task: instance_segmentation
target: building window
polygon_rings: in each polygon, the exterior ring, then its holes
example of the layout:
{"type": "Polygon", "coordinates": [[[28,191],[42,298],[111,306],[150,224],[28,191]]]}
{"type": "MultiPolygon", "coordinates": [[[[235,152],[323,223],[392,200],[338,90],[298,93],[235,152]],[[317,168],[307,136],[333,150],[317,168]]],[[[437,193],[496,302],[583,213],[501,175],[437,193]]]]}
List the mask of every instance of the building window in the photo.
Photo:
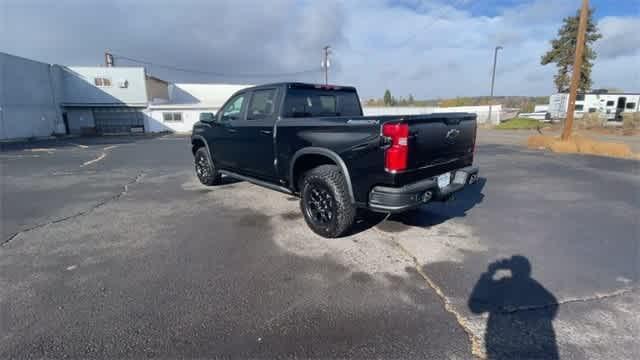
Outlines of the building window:
{"type": "Polygon", "coordinates": [[[632,102],[628,102],[626,105],[626,109],[633,110],[635,110],[636,104],[637,103],[632,102]]]}
{"type": "Polygon", "coordinates": [[[584,107],[584,105],[580,104],[576,104],[575,107],[575,111],[583,111],[584,107]]]}
{"type": "Polygon", "coordinates": [[[163,112],[163,121],[166,122],[182,122],[182,113],[180,112],[163,112]]]}
{"type": "Polygon", "coordinates": [[[594,113],[598,110],[595,108],[589,108],[588,112],[590,113],[594,113]]]}
{"type": "Polygon", "coordinates": [[[577,94],[576,97],[576,101],[584,101],[585,99],[585,94],[577,94]]]}
{"type": "Polygon", "coordinates": [[[94,84],[99,87],[110,87],[111,85],[111,80],[107,78],[100,77],[96,77],[94,80],[94,84]]]}
{"type": "Polygon", "coordinates": [[[612,106],[616,103],[612,100],[608,100],[610,101],[607,101],[606,106],[612,106]]]}

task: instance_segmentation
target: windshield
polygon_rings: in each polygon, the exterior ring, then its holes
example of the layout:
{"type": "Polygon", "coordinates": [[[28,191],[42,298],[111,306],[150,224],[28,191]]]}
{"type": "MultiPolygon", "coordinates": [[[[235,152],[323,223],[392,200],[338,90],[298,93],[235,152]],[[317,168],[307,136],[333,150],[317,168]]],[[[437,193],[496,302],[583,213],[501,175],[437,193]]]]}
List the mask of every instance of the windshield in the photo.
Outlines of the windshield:
{"type": "Polygon", "coordinates": [[[360,116],[362,115],[358,98],[356,92],[352,90],[336,90],[314,89],[289,89],[285,101],[283,115],[285,117],[310,117],[333,116],[360,116]]]}

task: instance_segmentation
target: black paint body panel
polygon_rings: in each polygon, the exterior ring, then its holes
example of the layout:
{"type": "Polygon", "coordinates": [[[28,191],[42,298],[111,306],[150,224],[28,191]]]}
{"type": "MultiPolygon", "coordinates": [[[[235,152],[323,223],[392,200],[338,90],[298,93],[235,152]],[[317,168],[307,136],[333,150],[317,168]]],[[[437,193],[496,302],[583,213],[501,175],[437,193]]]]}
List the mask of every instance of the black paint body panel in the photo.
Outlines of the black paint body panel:
{"type": "MultiPolygon", "coordinates": [[[[198,144],[204,141],[216,165],[220,168],[288,188],[293,192],[297,191],[292,169],[298,161],[305,161],[305,155],[316,154],[330,158],[342,168],[351,184],[353,200],[360,206],[366,206],[371,189],[376,186],[399,187],[430,178],[443,173],[470,166],[473,162],[476,133],[476,115],[469,113],[438,113],[423,115],[362,116],[361,110],[358,116],[304,117],[287,118],[281,116],[287,92],[294,88],[316,88],[320,86],[294,83],[283,83],[256,87],[239,91],[227,103],[243,94],[245,98],[240,119],[226,122],[220,121],[220,113],[215,117],[215,121],[195,123],[191,143],[198,144]],[[381,135],[382,125],[387,122],[404,122],[410,125],[408,170],[396,174],[385,171],[385,151],[387,146],[381,135]],[[258,120],[246,120],[247,108],[254,90],[267,89],[278,89],[273,116],[258,120]]],[[[341,87],[340,91],[356,91],[349,87],[341,87]]]]}

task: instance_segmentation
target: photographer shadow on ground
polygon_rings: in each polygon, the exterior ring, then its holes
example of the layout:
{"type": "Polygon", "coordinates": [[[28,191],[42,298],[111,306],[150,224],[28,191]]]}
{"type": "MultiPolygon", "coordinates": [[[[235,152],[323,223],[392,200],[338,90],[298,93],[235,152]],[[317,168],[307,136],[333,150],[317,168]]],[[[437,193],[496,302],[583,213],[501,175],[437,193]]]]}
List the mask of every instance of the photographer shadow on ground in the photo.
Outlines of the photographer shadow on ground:
{"type": "Polygon", "coordinates": [[[555,333],[552,322],[555,317],[558,307],[556,298],[536,280],[531,277],[532,266],[526,257],[519,255],[515,255],[510,258],[501,260],[490,264],[487,271],[481,275],[473,290],[468,303],[469,309],[475,314],[488,313],[488,317],[485,335],[485,343],[487,359],[559,359],[555,333]]]}

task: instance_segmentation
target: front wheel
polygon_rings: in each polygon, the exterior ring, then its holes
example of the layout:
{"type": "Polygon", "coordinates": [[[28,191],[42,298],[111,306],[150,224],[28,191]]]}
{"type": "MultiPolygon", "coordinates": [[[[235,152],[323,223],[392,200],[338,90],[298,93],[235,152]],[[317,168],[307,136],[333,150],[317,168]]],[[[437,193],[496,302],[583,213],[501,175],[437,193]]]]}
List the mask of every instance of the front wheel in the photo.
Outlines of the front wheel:
{"type": "Polygon", "coordinates": [[[194,155],[195,165],[195,170],[199,180],[203,184],[209,186],[216,185],[221,182],[221,175],[217,171],[213,163],[210,159],[207,149],[203,147],[196,150],[194,155]]]}
{"type": "Polygon", "coordinates": [[[339,237],[345,234],[352,225],[355,217],[356,209],[349,196],[347,183],[338,167],[334,165],[322,165],[307,172],[302,182],[300,206],[306,222],[313,232],[319,235],[329,238],[339,237]]]}

